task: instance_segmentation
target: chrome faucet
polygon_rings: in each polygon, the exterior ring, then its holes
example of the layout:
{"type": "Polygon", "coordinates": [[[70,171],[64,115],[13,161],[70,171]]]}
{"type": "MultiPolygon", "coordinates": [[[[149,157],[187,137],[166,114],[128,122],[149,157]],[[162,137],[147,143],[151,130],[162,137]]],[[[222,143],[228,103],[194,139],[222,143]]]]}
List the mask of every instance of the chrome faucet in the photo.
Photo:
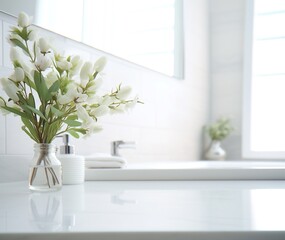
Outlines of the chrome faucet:
{"type": "Polygon", "coordinates": [[[111,155],[116,156],[120,156],[118,152],[118,149],[129,148],[135,148],[135,142],[133,141],[126,142],[121,140],[116,140],[118,141],[112,141],[111,144],[111,155]]]}

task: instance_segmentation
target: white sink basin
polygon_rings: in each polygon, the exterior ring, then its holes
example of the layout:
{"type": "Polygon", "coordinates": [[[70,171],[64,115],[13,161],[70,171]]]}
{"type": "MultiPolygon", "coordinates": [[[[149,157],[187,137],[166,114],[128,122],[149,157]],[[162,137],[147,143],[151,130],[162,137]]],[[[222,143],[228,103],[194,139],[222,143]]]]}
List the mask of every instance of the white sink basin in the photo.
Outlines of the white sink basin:
{"type": "Polygon", "coordinates": [[[126,168],[118,169],[86,169],[86,180],[285,180],[285,162],[269,161],[193,161],[189,162],[167,163],[155,163],[129,164],[126,168]]]}

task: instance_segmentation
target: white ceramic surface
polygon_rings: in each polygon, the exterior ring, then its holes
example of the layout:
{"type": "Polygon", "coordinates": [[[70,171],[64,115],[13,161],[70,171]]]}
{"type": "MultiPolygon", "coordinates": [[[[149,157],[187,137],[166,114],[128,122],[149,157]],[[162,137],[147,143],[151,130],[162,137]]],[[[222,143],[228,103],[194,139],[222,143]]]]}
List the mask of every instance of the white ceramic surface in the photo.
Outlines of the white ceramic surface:
{"type": "Polygon", "coordinates": [[[130,164],[126,167],[121,169],[85,169],[85,179],[88,180],[285,180],[285,162],[279,161],[280,162],[268,161],[187,161],[189,162],[155,163],[130,164]]]}
{"type": "Polygon", "coordinates": [[[183,240],[187,239],[210,240],[242,240],[249,239],[254,240],[285,239],[285,223],[284,219],[285,205],[285,181],[152,181],[102,182],[87,182],[83,185],[63,186],[62,191],[50,193],[30,193],[27,182],[4,183],[0,184],[0,240],[17,239],[90,239],[118,240],[143,239],[183,240]]]}

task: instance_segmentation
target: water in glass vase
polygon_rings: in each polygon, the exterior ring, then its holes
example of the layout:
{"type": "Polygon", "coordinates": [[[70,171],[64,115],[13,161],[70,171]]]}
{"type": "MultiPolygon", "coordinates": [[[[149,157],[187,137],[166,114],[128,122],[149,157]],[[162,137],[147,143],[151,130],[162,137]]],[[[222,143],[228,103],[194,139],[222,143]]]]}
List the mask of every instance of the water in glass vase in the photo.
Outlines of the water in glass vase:
{"type": "Polygon", "coordinates": [[[30,167],[29,182],[29,186],[30,190],[35,191],[56,191],[61,189],[62,185],[62,174],[61,163],[57,158],[55,154],[56,149],[54,145],[50,144],[46,144],[42,143],[43,144],[35,144],[34,151],[34,156],[31,163],[30,167]]]}
{"type": "Polygon", "coordinates": [[[58,166],[47,167],[43,166],[38,166],[30,167],[30,175],[29,177],[30,181],[29,186],[30,190],[37,191],[53,191],[60,190],[62,186],[61,176],[61,172],[62,170],[60,165],[56,165],[58,166]]]}

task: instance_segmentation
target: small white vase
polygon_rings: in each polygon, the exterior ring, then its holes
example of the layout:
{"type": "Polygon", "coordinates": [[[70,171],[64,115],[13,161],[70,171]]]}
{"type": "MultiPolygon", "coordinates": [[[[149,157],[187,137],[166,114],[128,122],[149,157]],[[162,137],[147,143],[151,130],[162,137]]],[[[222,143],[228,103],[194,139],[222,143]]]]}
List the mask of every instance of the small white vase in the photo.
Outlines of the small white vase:
{"type": "Polygon", "coordinates": [[[205,154],[205,159],[208,160],[225,160],[226,156],[226,152],[225,151],[221,146],[221,142],[217,140],[213,140],[210,145],[205,154]]]}

